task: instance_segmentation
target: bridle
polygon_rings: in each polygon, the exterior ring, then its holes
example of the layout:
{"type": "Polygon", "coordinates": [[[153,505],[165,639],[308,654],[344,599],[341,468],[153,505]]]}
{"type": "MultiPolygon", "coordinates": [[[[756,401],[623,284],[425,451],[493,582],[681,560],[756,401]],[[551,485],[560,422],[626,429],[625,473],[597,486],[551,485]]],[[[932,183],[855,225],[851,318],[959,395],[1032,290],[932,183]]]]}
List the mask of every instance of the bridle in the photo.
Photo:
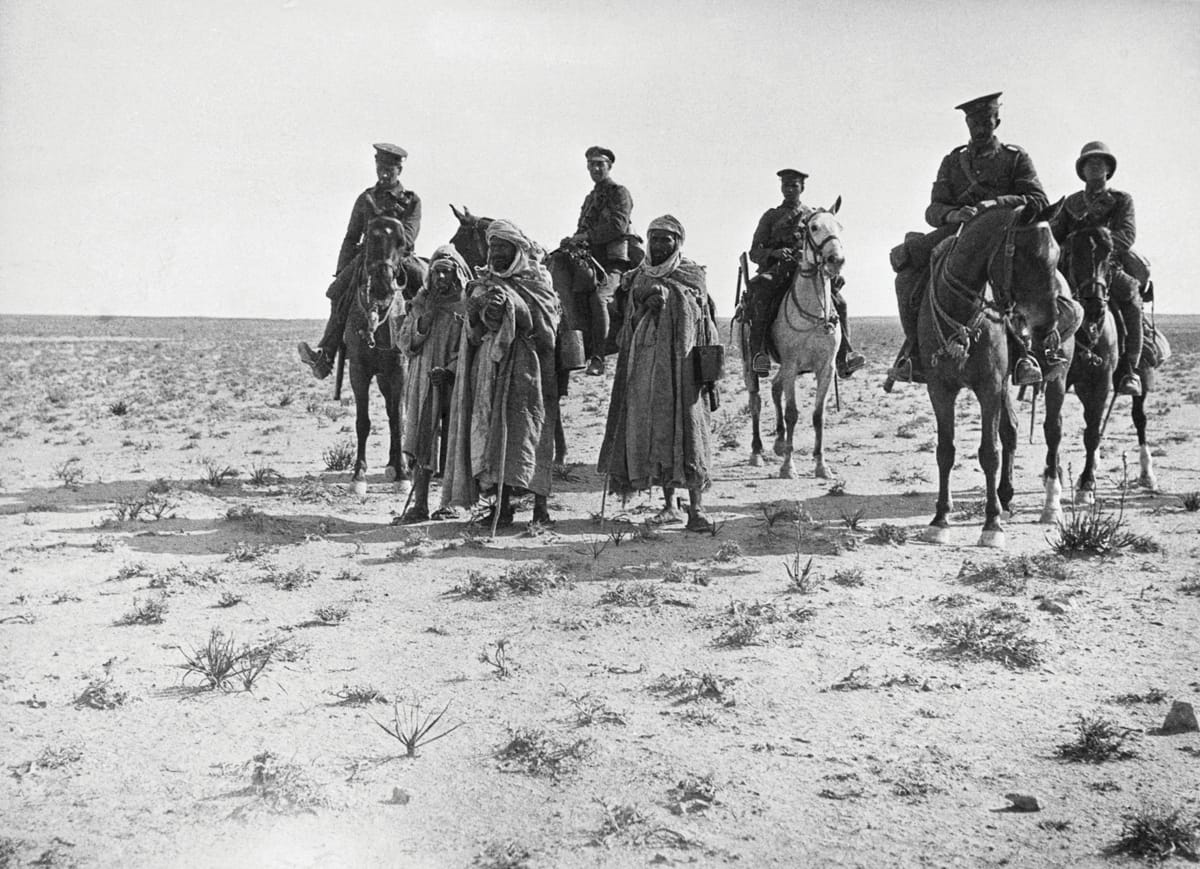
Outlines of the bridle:
{"type": "MultiPolygon", "coordinates": [[[[365,328],[358,330],[368,349],[376,349],[375,334],[384,321],[404,285],[396,283],[397,274],[407,281],[407,273],[400,265],[401,254],[398,245],[390,248],[383,259],[370,262],[371,242],[377,243],[378,224],[385,223],[395,230],[403,226],[398,219],[381,215],[372,219],[368,226],[368,249],[364,252],[355,300],[366,321],[365,328]],[[377,292],[382,282],[384,292],[377,292]]],[[[384,233],[391,243],[391,234],[384,233]]]]}
{"type": "Polygon", "coordinates": [[[829,279],[835,275],[828,261],[828,246],[841,241],[837,232],[832,232],[818,242],[815,237],[811,223],[821,215],[833,213],[819,208],[807,216],[801,224],[802,233],[801,246],[803,254],[798,266],[788,299],[792,304],[785,307],[785,319],[793,330],[799,331],[800,327],[791,322],[789,314],[793,310],[804,320],[813,325],[819,325],[830,333],[837,322],[837,314],[832,312],[832,302],[828,286],[829,279]],[[816,279],[820,289],[817,294],[821,307],[819,312],[807,311],[796,297],[795,288],[801,278],[816,279]]]}

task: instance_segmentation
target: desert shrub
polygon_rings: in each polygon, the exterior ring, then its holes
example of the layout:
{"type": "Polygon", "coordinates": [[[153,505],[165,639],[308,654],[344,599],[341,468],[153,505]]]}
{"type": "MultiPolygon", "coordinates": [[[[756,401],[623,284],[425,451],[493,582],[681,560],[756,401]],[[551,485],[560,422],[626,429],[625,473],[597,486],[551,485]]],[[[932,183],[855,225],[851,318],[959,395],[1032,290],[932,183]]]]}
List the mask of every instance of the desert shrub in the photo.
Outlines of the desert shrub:
{"type": "Polygon", "coordinates": [[[237,645],[233,637],[226,637],[220,629],[213,628],[206,644],[195,648],[191,653],[178,646],[186,661],[178,667],[184,670],[184,681],[190,675],[198,676],[202,681],[202,688],[229,690],[239,682],[246,691],[252,690],[254,683],[278,652],[281,644],[271,643],[260,645],[237,645]]]}
{"type": "Polygon", "coordinates": [[[1109,719],[1101,715],[1088,716],[1080,715],[1077,721],[1077,732],[1074,741],[1060,744],[1056,751],[1057,756],[1063,759],[1077,762],[1098,763],[1135,757],[1137,753],[1123,746],[1131,733],[1127,728],[1120,727],[1109,719]]]}
{"type": "Polygon", "coordinates": [[[164,595],[157,598],[151,598],[141,601],[135,597],[133,603],[133,608],[118,619],[114,624],[118,626],[145,625],[152,625],[161,624],[168,609],[168,605],[164,595]]]}
{"type": "Polygon", "coordinates": [[[650,691],[670,697],[678,705],[706,699],[717,701],[727,706],[735,705],[732,688],[737,679],[725,677],[711,672],[701,672],[685,669],[681,674],[669,676],[664,674],[648,687],[650,691]]]}
{"type": "Polygon", "coordinates": [[[108,679],[94,680],[75,698],[73,705],[77,708],[90,708],[100,710],[109,710],[122,706],[127,698],[127,692],[116,689],[108,679]]]}
{"type": "Polygon", "coordinates": [[[64,487],[74,489],[79,485],[84,475],[84,468],[80,457],[72,457],[54,466],[54,476],[61,481],[64,487]]]}
{"type": "Polygon", "coordinates": [[[1124,816],[1121,835],[1117,842],[1107,848],[1106,853],[1113,855],[1122,854],[1159,861],[1178,856],[1191,861],[1200,861],[1200,817],[1181,808],[1157,805],[1146,805],[1124,816]]]}
{"type": "Polygon", "coordinates": [[[1029,668],[1043,661],[1043,644],[1027,634],[1027,618],[1010,607],[997,606],[986,610],[956,613],[945,619],[930,626],[929,630],[943,641],[943,649],[946,653],[971,659],[995,660],[1011,668],[1029,668]]]}
{"type": "Polygon", "coordinates": [[[656,584],[649,582],[633,582],[629,583],[619,583],[615,586],[606,590],[600,597],[599,603],[629,607],[649,607],[658,605],[661,601],[660,589],[656,584]]]}
{"type": "Polygon", "coordinates": [[[509,727],[509,741],[495,752],[494,757],[499,760],[502,768],[535,776],[545,776],[556,779],[572,771],[594,752],[594,742],[587,738],[561,740],[550,735],[540,728],[514,728],[509,727]]]}
{"type": "Polygon", "coordinates": [[[357,444],[351,440],[346,440],[324,450],[322,456],[327,471],[343,471],[352,468],[355,462],[357,451],[357,444]]]}
{"type": "Polygon", "coordinates": [[[440,730],[436,730],[449,707],[449,702],[438,712],[422,712],[422,706],[418,699],[404,704],[402,713],[400,703],[394,704],[394,715],[392,727],[371,719],[386,733],[401,743],[405,749],[407,757],[416,757],[418,749],[457,730],[462,726],[462,722],[440,730]]]}
{"type": "Polygon", "coordinates": [[[230,466],[222,464],[214,459],[208,458],[201,460],[202,472],[199,480],[200,484],[215,488],[223,486],[226,480],[238,476],[239,472],[230,466]]]}

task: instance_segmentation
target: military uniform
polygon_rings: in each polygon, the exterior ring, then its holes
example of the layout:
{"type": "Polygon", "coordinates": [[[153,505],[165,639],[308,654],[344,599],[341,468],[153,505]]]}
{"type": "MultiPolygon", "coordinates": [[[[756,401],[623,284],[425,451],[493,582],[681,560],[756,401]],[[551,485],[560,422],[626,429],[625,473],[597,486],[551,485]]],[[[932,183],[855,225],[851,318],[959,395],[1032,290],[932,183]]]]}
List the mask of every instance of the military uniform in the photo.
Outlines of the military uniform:
{"type": "MultiPolygon", "coordinates": [[[[748,282],[745,309],[751,332],[749,342],[752,368],[763,377],[769,372],[769,359],[766,355],[767,335],[794,276],[803,240],[803,224],[816,210],[798,201],[793,205],[786,201],[764,212],[755,228],[748,257],[758,268],[758,273],[748,282]],[[783,257],[777,251],[789,251],[783,257]]],[[[851,347],[846,304],[840,290],[844,281],[840,276],[831,281],[831,299],[842,326],[842,340],[836,352],[839,375],[848,377],[865,364],[865,359],[851,347]]],[[[797,170],[784,169],[777,173],[781,178],[800,178],[802,183],[808,176],[797,170]]]]}
{"type": "MultiPolygon", "coordinates": [[[[1076,231],[1105,227],[1111,234],[1113,245],[1113,260],[1109,274],[1109,304],[1118,316],[1124,347],[1120,380],[1135,377],[1143,348],[1142,292],[1149,282],[1149,263],[1132,249],[1136,239],[1136,221],[1133,197],[1125,192],[1106,187],[1097,191],[1081,190],[1069,195],[1051,225],[1056,239],[1061,242],[1076,231]]],[[[1116,159],[1102,142],[1092,142],[1085,145],[1076,164],[1077,174],[1082,178],[1082,166],[1091,155],[1104,157],[1110,166],[1109,177],[1116,171],[1116,159]]],[[[1140,382],[1134,391],[1124,382],[1125,392],[1140,395],[1140,382]]]]}
{"type": "MultiPolygon", "coordinates": [[[[919,373],[922,366],[919,354],[909,350],[916,347],[918,313],[929,274],[929,259],[937,244],[956,233],[961,222],[949,222],[951,214],[964,206],[977,207],[987,200],[1004,207],[1016,207],[1028,204],[1044,209],[1049,202],[1029,155],[1019,146],[1001,143],[994,135],[984,143],[970,142],[954,149],[941,160],[924,219],[934,230],[923,234],[911,233],[891,252],[891,262],[896,273],[895,286],[899,312],[906,342],[897,363],[910,358],[914,370],[919,373]]],[[[998,92],[956,106],[969,116],[974,112],[998,107],[998,92]]],[[[908,379],[911,375],[898,375],[899,363],[889,376],[885,389],[890,389],[891,379],[908,379]]]]}
{"type": "MultiPolygon", "coordinates": [[[[615,334],[623,315],[623,298],[613,296],[619,285],[621,273],[640,260],[640,248],[631,249],[630,241],[637,238],[630,233],[633,199],[628,189],[606,176],[596,182],[584,199],[573,240],[564,240],[564,244],[549,257],[547,264],[563,308],[566,327],[583,331],[585,353],[589,358],[587,372],[594,375],[603,374],[605,352],[611,344],[615,353],[615,334]],[[601,267],[599,272],[590,264],[592,260],[601,267]]],[[[588,160],[607,160],[610,166],[616,160],[613,151],[593,145],[584,152],[588,160]]]]}
{"type": "MultiPolygon", "coordinates": [[[[323,335],[314,351],[304,342],[298,346],[300,356],[318,378],[326,376],[331,368],[333,359],[341,343],[352,298],[351,288],[361,265],[364,238],[370,221],[378,215],[393,217],[400,222],[404,245],[402,265],[407,276],[406,287],[409,296],[414,295],[424,279],[424,269],[413,260],[413,250],[421,223],[421,202],[419,196],[396,181],[388,186],[379,183],[365,190],[356,198],[338,256],[334,280],[325,292],[330,301],[330,313],[323,335]]],[[[376,160],[384,164],[402,165],[407,154],[402,148],[386,143],[375,144],[376,160]]]]}

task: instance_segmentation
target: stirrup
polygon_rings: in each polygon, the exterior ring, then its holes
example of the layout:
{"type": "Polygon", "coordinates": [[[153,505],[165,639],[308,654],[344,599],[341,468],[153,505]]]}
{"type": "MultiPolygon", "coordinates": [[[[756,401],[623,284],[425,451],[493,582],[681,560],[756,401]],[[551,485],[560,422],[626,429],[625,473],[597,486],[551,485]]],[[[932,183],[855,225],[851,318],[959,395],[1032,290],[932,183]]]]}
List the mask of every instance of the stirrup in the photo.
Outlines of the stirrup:
{"type": "Polygon", "coordinates": [[[1024,356],[1016,362],[1013,377],[1013,383],[1017,386],[1030,386],[1043,382],[1043,374],[1036,360],[1028,356],[1024,356]]]}
{"type": "Polygon", "coordinates": [[[844,359],[837,364],[838,375],[844,379],[848,378],[861,369],[866,366],[866,359],[861,353],[855,352],[849,352],[844,359]]]}
{"type": "Polygon", "coordinates": [[[1118,394],[1136,397],[1141,396],[1143,392],[1141,381],[1139,376],[1135,373],[1131,373],[1125,375],[1120,381],[1117,387],[1118,394]]]}
{"type": "Polygon", "coordinates": [[[896,382],[913,382],[914,374],[914,370],[911,358],[905,357],[898,360],[894,366],[888,370],[888,378],[896,382]]]}
{"type": "Polygon", "coordinates": [[[764,352],[758,352],[752,357],[751,370],[760,377],[764,377],[768,376],[770,372],[771,360],[768,354],[764,352]]]}

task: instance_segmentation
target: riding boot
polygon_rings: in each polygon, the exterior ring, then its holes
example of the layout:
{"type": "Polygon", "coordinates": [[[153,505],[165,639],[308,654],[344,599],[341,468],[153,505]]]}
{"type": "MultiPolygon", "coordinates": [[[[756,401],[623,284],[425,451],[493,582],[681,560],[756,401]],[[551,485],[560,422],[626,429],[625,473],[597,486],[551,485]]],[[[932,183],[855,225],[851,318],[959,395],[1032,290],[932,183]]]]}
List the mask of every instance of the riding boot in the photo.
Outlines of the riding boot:
{"type": "Polygon", "coordinates": [[[747,307],[750,317],[749,349],[751,356],[751,369],[759,378],[769,376],[771,361],[766,349],[767,334],[770,326],[769,291],[760,284],[752,289],[747,307]]]}
{"type": "Polygon", "coordinates": [[[890,370],[884,384],[884,390],[890,392],[893,382],[924,382],[923,364],[917,341],[917,325],[919,310],[919,297],[914,299],[921,284],[920,277],[920,270],[913,268],[905,268],[896,273],[895,286],[899,316],[904,335],[904,340],[894,365],[890,370]]]}
{"type": "MultiPolygon", "coordinates": [[[[604,350],[609,331],[610,321],[607,301],[597,285],[597,290],[589,295],[587,300],[588,308],[590,335],[589,348],[591,352],[591,358],[585,373],[591,375],[602,375],[605,369],[604,350]]],[[[602,280],[608,280],[606,275],[602,280]]]]}
{"type": "MultiPolygon", "coordinates": [[[[837,290],[840,289],[841,284],[835,283],[835,289],[832,295],[835,308],[838,315],[841,327],[841,339],[837,352],[837,374],[844,379],[848,378],[866,365],[866,359],[862,354],[854,351],[850,338],[850,330],[846,303],[837,290]]],[[[836,281],[843,281],[840,277],[836,281]]]]}
{"type": "Polygon", "coordinates": [[[1125,333],[1124,352],[1119,370],[1120,374],[1117,383],[1117,392],[1124,395],[1137,396],[1142,395],[1142,383],[1137,370],[1142,354],[1143,336],[1142,312],[1140,306],[1132,300],[1117,301],[1120,308],[1120,313],[1125,325],[1125,333]]]}

